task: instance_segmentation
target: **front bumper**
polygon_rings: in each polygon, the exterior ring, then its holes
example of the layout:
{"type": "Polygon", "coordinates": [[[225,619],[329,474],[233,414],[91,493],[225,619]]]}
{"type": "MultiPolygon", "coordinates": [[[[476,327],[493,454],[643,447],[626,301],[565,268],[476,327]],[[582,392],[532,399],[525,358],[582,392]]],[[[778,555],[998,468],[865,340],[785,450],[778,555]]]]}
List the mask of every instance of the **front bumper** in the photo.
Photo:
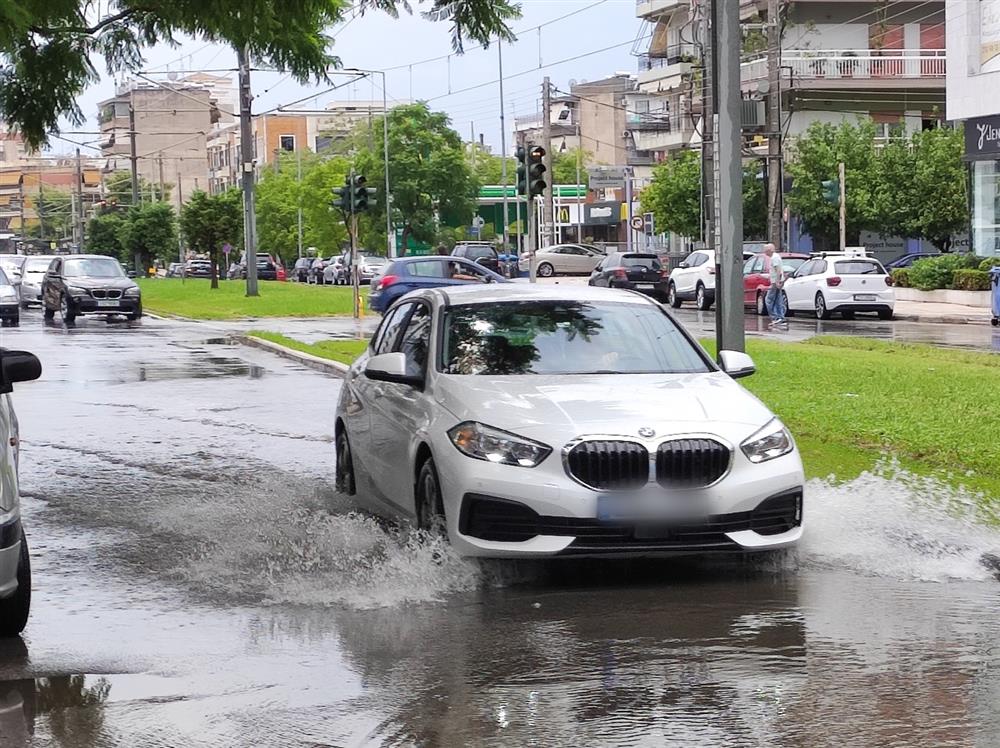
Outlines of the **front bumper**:
{"type": "Polygon", "coordinates": [[[41,285],[22,282],[20,289],[20,299],[21,303],[26,305],[33,304],[42,304],[41,291],[41,285]]]}
{"type": "Polygon", "coordinates": [[[0,303],[0,319],[14,319],[19,317],[19,303],[16,301],[10,302],[6,302],[0,303]]]}
{"type": "Polygon", "coordinates": [[[737,450],[728,474],[716,484],[696,491],[696,510],[671,518],[671,493],[664,488],[664,517],[639,521],[599,520],[598,499],[604,494],[576,483],[566,475],[557,453],[536,468],[528,469],[469,459],[447,444],[447,449],[434,451],[452,546],[463,555],[489,557],[545,557],[565,555],[662,555],[714,552],[746,552],[772,550],[794,545],[802,536],[802,502],[804,477],[798,451],[759,465],[752,464],[737,450]]]}
{"type": "Polygon", "coordinates": [[[97,300],[88,296],[73,297],[73,306],[77,314],[99,314],[122,315],[134,314],[141,309],[141,298],[123,298],[111,300],[106,300],[117,302],[113,305],[99,305],[97,300]]]}

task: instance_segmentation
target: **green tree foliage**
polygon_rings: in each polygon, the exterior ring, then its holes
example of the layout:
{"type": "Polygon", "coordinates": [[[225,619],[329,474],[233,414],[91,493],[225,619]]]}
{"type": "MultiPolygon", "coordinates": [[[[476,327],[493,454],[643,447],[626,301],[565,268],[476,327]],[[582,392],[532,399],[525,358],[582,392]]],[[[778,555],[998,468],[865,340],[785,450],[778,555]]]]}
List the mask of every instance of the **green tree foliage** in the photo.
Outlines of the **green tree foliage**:
{"type": "Polygon", "coordinates": [[[62,239],[72,235],[73,215],[72,203],[74,199],[70,190],[43,186],[40,193],[27,194],[26,198],[34,203],[35,210],[39,217],[39,221],[34,224],[33,230],[29,230],[30,234],[46,239],[62,239]]]}
{"type": "MultiPolygon", "coordinates": [[[[339,253],[349,240],[343,216],[339,210],[331,209],[330,204],[334,199],[333,190],[345,185],[345,178],[350,170],[350,163],[345,156],[334,156],[313,162],[308,171],[304,171],[302,185],[302,198],[304,229],[304,247],[316,247],[322,256],[327,257],[339,253]]],[[[366,230],[368,219],[363,217],[361,223],[361,231],[366,230]]],[[[366,175],[368,179],[372,181],[372,176],[366,175]]]]}
{"type": "MultiPolygon", "coordinates": [[[[500,156],[490,153],[477,144],[470,149],[469,161],[475,178],[479,185],[502,185],[502,176],[503,160],[500,156]]],[[[515,184],[517,164],[516,159],[508,156],[506,165],[507,171],[507,185],[515,184]]]]}
{"type": "Polygon", "coordinates": [[[146,203],[140,206],[131,208],[119,225],[117,235],[119,242],[127,257],[139,259],[141,268],[148,268],[154,258],[167,261],[177,257],[177,224],[174,210],[168,203],[146,203]]]}
{"type": "MultiPolygon", "coordinates": [[[[130,171],[115,171],[105,177],[104,182],[104,195],[109,204],[120,207],[128,207],[132,205],[132,181],[130,171]]],[[[170,201],[172,185],[165,184],[161,192],[159,184],[154,185],[139,174],[139,189],[140,203],[162,201],[170,201]]]]}
{"type": "MultiPolygon", "coordinates": [[[[283,154],[279,161],[278,169],[266,169],[256,187],[257,236],[259,251],[275,253],[285,260],[298,254],[298,209],[301,192],[298,177],[298,166],[294,154],[283,154]]],[[[303,154],[302,173],[308,173],[311,161],[303,154]]]]}
{"type": "Polygon", "coordinates": [[[683,236],[696,237],[701,236],[701,204],[700,199],[701,171],[699,152],[692,150],[685,150],[656,167],[651,184],[642,191],[640,201],[643,211],[653,213],[655,223],[660,231],[669,231],[683,236]]]}
{"type": "Polygon", "coordinates": [[[85,248],[88,253],[100,254],[114,256],[124,264],[131,264],[132,260],[122,245],[119,239],[119,231],[123,222],[122,216],[111,211],[94,216],[88,223],[85,233],[85,248]]]}
{"type": "MultiPolygon", "coordinates": [[[[412,3],[402,0],[363,0],[353,4],[347,0],[117,0],[100,3],[87,0],[0,0],[0,117],[22,132],[31,147],[45,145],[49,133],[58,131],[58,120],[64,116],[77,125],[84,121],[77,99],[86,87],[98,79],[94,58],[103,58],[109,74],[116,75],[140,69],[143,63],[143,50],[159,42],[175,43],[181,34],[249,50],[251,59],[263,65],[289,71],[300,83],[311,79],[328,80],[327,70],[339,62],[327,52],[332,40],[324,31],[339,22],[349,10],[377,9],[396,16],[400,8],[409,11],[412,3]]],[[[424,18],[452,23],[452,46],[461,53],[465,38],[484,44],[499,39],[514,40],[506,23],[519,16],[519,8],[509,0],[426,0],[424,18]]]]}
{"type": "Polygon", "coordinates": [[[589,152],[575,148],[571,148],[564,151],[556,151],[552,158],[552,167],[553,175],[549,182],[556,185],[577,184],[578,162],[580,182],[585,185],[589,184],[588,178],[587,165],[592,156],[589,152]]]}
{"type": "Polygon", "coordinates": [[[969,208],[965,167],[962,161],[964,150],[964,139],[961,129],[941,127],[914,133],[912,137],[912,148],[916,159],[912,179],[914,198],[916,235],[926,238],[943,251],[951,249],[951,236],[967,228],[969,217],[969,208]]]}
{"type": "Polygon", "coordinates": [[[846,122],[836,126],[825,122],[814,122],[792,147],[785,171],[794,181],[787,201],[791,211],[802,218],[807,231],[814,237],[830,246],[836,246],[839,233],[839,206],[826,200],[822,192],[822,181],[838,179],[838,163],[844,162],[846,171],[846,225],[848,244],[856,243],[861,230],[877,230],[876,208],[878,187],[875,145],[875,128],[872,120],[860,119],[855,123],[846,122]]]}
{"type": "Polygon", "coordinates": [[[241,192],[235,187],[223,193],[211,196],[203,191],[195,191],[181,212],[180,223],[183,234],[190,248],[196,252],[208,255],[212,262],[212,288],[218,288],[218,268],[221,262],[223,245],[228,243],[237,249],[243,242],[243,206],[241,192]]]}
{"type": "MultiPolygon", "coordinates": [[[[432,112],[424,102],[395,108],[389,114],[389,147],[391,162],[392,217],[403,224],[403,247],[411,235],[420,241],[433,242],[437,239],[439,218],[465,223],[471,220],[478,188],[477,180],[473,174],[461,138],[451,127],[446,113],[432,112]]],[[[373,149],[365,136],[356,153],[354,167],[368,179],[370,186],[378,187],[384,180],[383,149],[376,144],[373,149]]],[[[373,226],[384,224],[386,201],[380,190],[376,209],[369,214],[373,226]]],[[[374,125],[377,132],[381,129],[381,120],[374,125]]]]}

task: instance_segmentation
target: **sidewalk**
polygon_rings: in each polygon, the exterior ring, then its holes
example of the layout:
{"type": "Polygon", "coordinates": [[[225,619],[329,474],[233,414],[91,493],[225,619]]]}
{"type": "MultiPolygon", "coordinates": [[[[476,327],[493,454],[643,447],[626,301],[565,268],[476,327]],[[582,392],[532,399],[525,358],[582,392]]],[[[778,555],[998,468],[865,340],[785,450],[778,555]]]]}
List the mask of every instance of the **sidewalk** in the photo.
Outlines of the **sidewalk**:
{"type": "Polygon", "coordinates": [[[974,307],[956,304],[926,302],[896,301],[894,319],[901,321],[910,321],[932,323],[970,324],[990,324],[992,314],[990,309],[982,307],[974,307]]]}

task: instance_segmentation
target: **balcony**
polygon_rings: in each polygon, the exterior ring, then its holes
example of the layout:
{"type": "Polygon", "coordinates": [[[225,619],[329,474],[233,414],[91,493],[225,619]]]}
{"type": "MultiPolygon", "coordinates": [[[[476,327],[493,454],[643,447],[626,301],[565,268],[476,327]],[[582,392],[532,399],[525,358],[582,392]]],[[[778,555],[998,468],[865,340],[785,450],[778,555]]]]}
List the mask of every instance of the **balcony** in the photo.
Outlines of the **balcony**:
{"type": "MultiPolygon", "coordinates": [[[[864,49],[842,50],[782,50],[783,77],[790,75],[792,86],[843,88],[855,86],[857,81],[883,88],[895,88],[917,84],[923,87],[943,87],[946,70],[945,50],[872,50],[864,49]]],[[[762,56],[741,63],[741,80],[743,84],[753,84],[767,79],[767,59],[762,56]]]]}
{"type": "Polygon", "coordinates": [[[656,17],[690,5],[690,0],[636,0],[636,17],[641,18],[656,17]]]}
{"type": "Polygon", "coordinates": [[[689,115],[671,115],[664,113],[660,115],[644,115],[629,114],[626,125],[635,150],[639,152],[669,151],[688,146],[695,132],[695,122],[697,118],[689,115]]]}
{"type": "Polygon", "coordinates": [[[638,84],[641,91],[654,93],[678,86],[682,81],[684,77],[690,74],[692,66],[697,60],[697,49],[694,45],[686,44],[679,44],[668,47],[664,54],[655,56],[640,55],[638,65],[638,84]]]}

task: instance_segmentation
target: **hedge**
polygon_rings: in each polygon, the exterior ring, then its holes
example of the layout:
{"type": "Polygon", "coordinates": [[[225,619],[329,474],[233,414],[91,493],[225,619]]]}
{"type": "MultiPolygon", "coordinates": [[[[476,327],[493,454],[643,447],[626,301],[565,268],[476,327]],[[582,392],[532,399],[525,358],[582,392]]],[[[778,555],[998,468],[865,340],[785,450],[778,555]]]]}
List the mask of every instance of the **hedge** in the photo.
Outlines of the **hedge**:
{"type": "Polygon", "coordinates": [[[893,283],[896,287],[905,288],[911,287],[908,268],[896,268],[891,271],[891,275],[893,283]]]}
{"type": "Polygon", "coordinates": [[[952,287],[957,290],[978,291],[987,291],[991,289],[991,282],[989,273],[982,270],[974,269],[962,269],[954,271],[952,287]]]}
{"type": "Polygon", "coordinates": [[[979,267],[979,270],[986,272],[990,271],[992,267],[1000,267],[1000,257],[996,257],[992,258],[987,258],[983,260],[979,267]]]}
{"type": "Polygon", "coordinates": [[[954,288],[956,270],[979,270],[985,259],[968,254],[943,254],[935,257],[918,260],[909,267],[908,282],[910,286],[925,291],[954,288]]]}

